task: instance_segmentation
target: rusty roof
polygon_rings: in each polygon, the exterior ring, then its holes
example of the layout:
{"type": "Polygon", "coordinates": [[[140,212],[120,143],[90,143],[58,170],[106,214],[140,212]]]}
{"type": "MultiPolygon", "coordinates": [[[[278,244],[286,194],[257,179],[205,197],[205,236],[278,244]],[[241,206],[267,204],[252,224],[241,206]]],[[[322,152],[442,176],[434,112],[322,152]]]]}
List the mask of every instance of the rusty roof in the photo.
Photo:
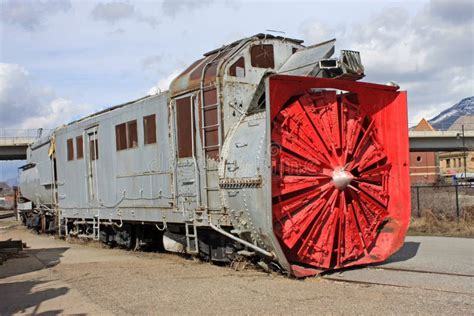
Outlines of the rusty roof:
{"type": "Polygon", "coordinates": [[[304,42],[302,40],[260,33],[250,37],[241,39],[208,52],[203,55],[204,57],[196,61],[192,64],[172,81],[169,88],[170,96],[173,97],[197,90],[200,88],[202,74],[205,67],[204,84],[206,87],[216,81],[218,66],[221,60],[229,56],[244,43],[253,39],[276,39],[284,41],[290,41],[300,45],[304,42]]]}

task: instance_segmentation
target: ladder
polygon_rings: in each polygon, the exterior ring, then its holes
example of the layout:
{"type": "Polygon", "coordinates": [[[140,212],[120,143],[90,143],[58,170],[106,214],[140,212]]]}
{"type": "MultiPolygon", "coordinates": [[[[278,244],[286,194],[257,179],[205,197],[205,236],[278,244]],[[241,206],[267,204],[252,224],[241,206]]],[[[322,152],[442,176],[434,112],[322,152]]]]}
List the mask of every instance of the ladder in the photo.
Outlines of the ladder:
{"type": "Polygon", "coordinates": [[[223,135],[222,134],[222,121],[221,112],[222,112],[220,100],[220,93],[219,84],[217,81],[207,86],[205,86],[205,75],[210,65],[220,61],[220,57],[233,48],[229,45],[224,49],[216,54],[216,56],[210,61],[206,63],[202,70],[200,87],[201,109],[202,124],[201,128],[202,150],[202,155],[204,162],[203,170],[204,182],[203,180],[205,194],[202,203],[205,209],[209,210],[209,193],[218,191],[219,187],[210,187],[208,181],[208,172],[217,172],[218,170],[217,166],[211,167],[208,165],[207,152],[211,150],[217,150],[219,157],[221,148],[223,135]],[[218,140],[217,144],[206,144],[206,132],[210,129],[214,129],[217,128],[218,140]],[[217,115],[217,123],[207,125],[205,111],[216,109],[217,115]],[[216,103],[205,105],[205,92],[216,89],[216,103]]]}
{"type": "Polygon", "coordinates": [[[193,219],[191,220],[187,220],[185,223],[186,246],[186,252],[192,254],[198,254],[199,252],[199,243],[197,229],[196,222],[193,217],[193,219]]]}
{"type": "Polygon", "coordinates": [[[97,214],[97,215],[93,217],[93,240],[97,240],[96,241],[100,239],[100,221],[99,214],[97,214]]]}

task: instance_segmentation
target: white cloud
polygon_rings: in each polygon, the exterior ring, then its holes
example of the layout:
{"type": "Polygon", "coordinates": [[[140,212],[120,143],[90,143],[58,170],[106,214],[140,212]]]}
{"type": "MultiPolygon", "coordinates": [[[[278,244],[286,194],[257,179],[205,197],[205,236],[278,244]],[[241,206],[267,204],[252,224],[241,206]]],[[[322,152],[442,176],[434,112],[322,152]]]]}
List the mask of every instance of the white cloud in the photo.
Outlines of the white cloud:
{"type": "Polygon", "coordinates": [[[459,0],[457,1],[432,1],[424,6],[415,15],[402,8],[391,8],[380,12],[365,21],[349,26],[344,33],[334,29],[329,29],[317,24],[303,25],[302,32],[308,40],[319,41],[322,34],[332,33],[333,37],[337,37],[339,43],[344,43],[344,48],[361,51],[362,60],[365,66],[368,81],[383,83],[393,80],[408,91],[410,121],[415,121],[422,117],[429,118],[443,109],[456,103],[462,98],[474,95],[474,46],[472,42],[474,34],[473,2],[459,0]]]}
{"type": "Polygon", "coordinates": [[[214,0],[164,0],[162,4],[162,9],[165,14],[173,17],[177,15],[181,11],[189,11],[209,6],[214,0]]]}
{"type": "Polygon", "coordinates": [[[142,66],[144,70],[150,70],[150,69],[154,70],[158,68],[161,64],[163,60],[163,57],[160,55],[153,55],[145,57],[142,61],[142,66]]]}
{"type": "Polygon", "coordinates": [[[26,119],[21,123],[20,128],[25,129],[33,129],[39,127],[49,129],[63,125],[92,113],[94,109],[90,104],[76,104],[71,100],[63,98],[56,98],[48,104],[44,104],[39,115],[34,117],[30,117],[26,119]]]}
{"type": "Polygon", "coordinates": [[[56,0],[28,1],[8,0],[0,4],[0,16],[2,22],[13,25],[17,25],[28,31],[35,31],[44,25],[47,17],[61,12],[65,12],[71,9],[71,4],[69,0],[56,0]]]}
{"type": "Polygon", "coordinates": [[[449,23],[458,24],[458,23],[462,24],[470,20],[472,21],[474,13],[474,3],[470,0],[436,0],[431,2],[427,9],[433,17],[438,17],[449,23]]]}
{"type": "Polygon", "coordinates": [[[310,39],[309,45],[317,44],[324,41],[329,40],[335,37],[335,30],[327,26],[328,25],[321,22],[311,20],[313,21],[308,21],[303,23],[299,28],[301,33],[305,35],[305,40],[310,39]]]}
{"type": "Polygon", "coordinates": [[[56,96],[54,92],[50,89],[34,85],[27,70],[21,65],[0,63],[0,126],[4,128],[15,129],[22,129],[53,128],[93,112],[94,108],[90,105],[86,104],[76,104],[70,100],[56,96]]]}
{"type": "Polygon", "coordinates": [[[161,92],[168,90],[169,88],[170,83],[182,72],[182,69],[176,69],[166,77],[158,81],[156,85],[149,89],[147,94],[150,95],[155,95],[161,92]]]}
{"type": "Polygon", "coordinates": [[[135,9],[133,5],[127,3],[121,2],[113,2],[109,3],[98,3],[94,8],[91,13],[93,18],[99,20],[103,20],[109,23],[113,24],[121,20],[130,18],[135,14],[135,9]]]}
{"type": "Polygon", "coordinates": [[[146,15],[135,9],[133,5],[126,2],[110,2],[108,3],[98,3],[93,9],[91,13],[92,18],[96,20],[103,21],[108,23],[113,24],[117,23],[121,21],[133,19],[139,22],[145,23],[155,28],[159,23],[155,17],[146,15]]]}

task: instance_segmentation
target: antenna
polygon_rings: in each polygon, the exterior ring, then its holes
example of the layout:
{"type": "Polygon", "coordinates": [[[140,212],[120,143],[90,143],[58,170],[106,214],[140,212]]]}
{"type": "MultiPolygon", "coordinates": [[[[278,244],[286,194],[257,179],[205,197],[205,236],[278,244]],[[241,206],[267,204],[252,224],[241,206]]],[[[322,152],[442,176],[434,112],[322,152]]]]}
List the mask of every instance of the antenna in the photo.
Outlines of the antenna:
{"type": "Polygon", "coordinates": [[[268,29],[264,30],[268,32],[275,33],[286,34],[286,32],[277,30],[268,29]]]}

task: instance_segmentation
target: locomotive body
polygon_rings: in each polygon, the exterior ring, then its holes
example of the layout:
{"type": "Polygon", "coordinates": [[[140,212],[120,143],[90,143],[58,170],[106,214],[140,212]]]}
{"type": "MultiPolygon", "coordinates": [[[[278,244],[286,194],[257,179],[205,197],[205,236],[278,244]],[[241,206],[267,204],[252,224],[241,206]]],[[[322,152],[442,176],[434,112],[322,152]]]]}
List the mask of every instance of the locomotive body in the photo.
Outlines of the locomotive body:
{"type": "Polygon", "coordinates": [[[408,149],[406,95],[394,87],[355,82],[364,76],[358,52],[342,51],[339,59],[331,58],[334,52],[334,40],[307,47],[297,40],[258,34],[207,53],[176,78],[168,91],[105,110],[56,129],[46,141],[33,145],[21,178],[21,192],[30,192],[31,183],[45,194],[28,195],[39,217],[44,208],[55,211],[53,221],[57,233],[80,236],[136,248],[157,240],[163,241],[166,249],[196,254],[209,260],[229,261],[240,255],[261,258],[296,276],[310,275],[325,270],[384,260],[401,246],[408,223],[409,214],[408,149]],[[35,172],[38,181],[25,180],[42,162],[49,172],[35,172]]]}

